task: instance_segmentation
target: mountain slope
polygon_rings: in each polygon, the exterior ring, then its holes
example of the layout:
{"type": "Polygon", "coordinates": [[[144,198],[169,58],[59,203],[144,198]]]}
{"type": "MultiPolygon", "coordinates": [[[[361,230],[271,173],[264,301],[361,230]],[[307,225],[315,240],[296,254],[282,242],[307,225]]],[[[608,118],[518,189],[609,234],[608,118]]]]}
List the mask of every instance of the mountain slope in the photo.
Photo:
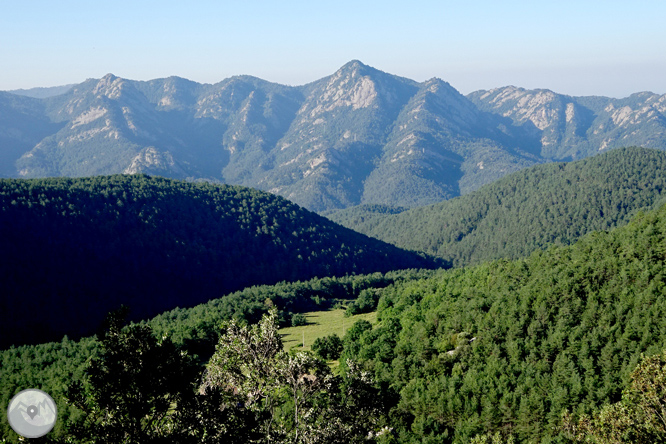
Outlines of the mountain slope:
{"type": "Polygon", "coordinates": [[[546,90],[529,91],[512,87],[476,92],[465,97],[447,83],[436,78],[421,83],[377,70],[355,60],[346,64],[330,76],[300,87],[283,86],[249,76],[236,76],[210,86],[175,77],[145,81],[133,81],[110,75],[80,83],[62,94],[38,100],[1,93],[0,144],[8,133],[11,141],[0,145],[0,152],[6,153],[0,174],[10,177],[32,178],[51,176],[79,177],[102,174],[143,173],[179,179],[200,179],[249,186],[280,195],[320,213],[362,204],[414,207],[434,203],[467,193],[522,168],[549,161],[578,159],[615,147],[635,145],[666,149],[666,97],[643,92],[624,99],[562,96],[546,90]],[[25,119],[36,123],[31,134],[24,132],[25,119]]]}
{"type": "Polygon", "coordinates": [[[41,342],[60,338],[65,333],[74,336],[91,333],[106,313],[122,304],[130,306],[135,320],[178,306],[190,306],[247,286],[328,276],[435,266],[433,262],[336,225],[279,197],[247,188],[183,182],[137,175],[76,179],[0,180],[0,280],[3,284],[0,311],[14,314],[0,325],[1,345],[41,342]]]}
{"type": "Polygon", "coordinates": [[[445,202],[402,212],[371,206],[352,208],[328,215],[332,220],[363,233],[411,250],[421,251],[438,256],[457,265],[466,265],[492,259],[521,257],[550,243],[569,244],[585,233],[595,230],[606,230],[626,222],[636,211],[652,208],[664,201],[666,190],[666,153],[655,150],[629,148],[616,150],[576,162],[540,165],[520,171],[467,195],[445,202]]]}
{"type": "Polygon", "coordinates": [[[419,86],[419,90],[404,107],[396,119],[383,150],[381,159],[366,181],[362,203],[368,203],[414,207],[449,199],[497,179],[505,174],[535,164],[539,159],[526,153],[509,149],[500,142],[505,136],[493,128],[498,124],[493,117],[482,112],[447,83],[437,79],[432,79],[419,86]]]}
{"type": "Polygon", "coordinates": [[[46,108],[44,102],[33,98],[19,96],[0,91],[0,177],[10,177],[20,175],[22,171],[17,171],[17,161],[42,140],[58,130],[63,125],[53,122],[46,114],[46,108]]]}

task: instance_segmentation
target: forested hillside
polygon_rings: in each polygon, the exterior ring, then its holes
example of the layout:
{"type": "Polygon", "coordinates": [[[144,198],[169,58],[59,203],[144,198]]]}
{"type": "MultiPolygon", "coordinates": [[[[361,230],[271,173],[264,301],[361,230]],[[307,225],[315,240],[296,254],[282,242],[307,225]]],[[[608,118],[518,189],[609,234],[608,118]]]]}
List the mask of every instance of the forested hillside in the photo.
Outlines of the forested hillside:
{"type": "Polygon", "coordinates": [[[467,195],[437,204],[405,211],[379,206],[362,206],[330,214],[329,218],[343,225],[403,248],[425,252],[442,258],[458,266],[502,258],[516,259],[552,243],[568,245],[592,230],[606,230],[625,223],[638,211],[654,208],[665,200],[666,180],[666,154],[661,151],[638,148],[626,148],[615,150],[593,157],[570,163],[555,163],[535,166],[513,174],[467,195]]]}
{"type": "Polygon", "coordinates": [[[345,355],[361,360],[382,385],[400,396],[392,416],[400,442],[465,443],[478,434],[490,432],[517,438],[517,442],[563,442],[559,429],[564,408],[579,414],[618,400],[631,372],[644,354],[659,354],[666,346],[666,274],[666,206],[656,211],[635,216],[630,224],[612,231],[589,233],[572,246],[551,248],[533,253],[529,258],[512,262],[501,260],[474,267],[440,272],[435,277],[404,283],[384,290],[379,305],[379,327],[362,329],[346,339],[345,355]]]}
{"type": "Polygon", "coordinates": [[[346,229],[274,195],[242,187],[182,182],[140,175],[99,177],[80,179],[0,180],[0,281],[3,285],[0,301],[0,313],[13,313],[0,323],[0,346],[58,340],[65,334],[75,337],[92,332],[106,313],[124,304],[130,307],[133,319],[145,318],[178,306],[191,306],[248,286],[329,276],[435,266],[433,262],[346,229]]]}

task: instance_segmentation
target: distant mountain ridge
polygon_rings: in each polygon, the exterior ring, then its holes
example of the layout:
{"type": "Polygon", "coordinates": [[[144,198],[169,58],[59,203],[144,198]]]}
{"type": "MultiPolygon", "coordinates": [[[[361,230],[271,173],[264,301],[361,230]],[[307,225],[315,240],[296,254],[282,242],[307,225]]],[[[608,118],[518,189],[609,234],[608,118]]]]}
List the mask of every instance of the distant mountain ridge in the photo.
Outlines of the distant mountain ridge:
{"type": "Polygon", "coordinates": [[[666,95],[659,95],[647,92],[637,93],[622,99],[612,99],[604,97],[573,97],[559,94],[546,90],[529,90],[513,87],[506,87],[485,91],[476,91],[467,97],[481,109],[510,118],[513,124],[524,128],[533,135],[535,146],[540,146],[540,156],[548,159],[559,160],[572,160],[590,156],[602,151],[623,146],[641,146],[649,148],[664,148],[666,144],[666,95]]]}
{"type": "Polygon", "coordinates": [[[52,97],[63,94],[70,90],[75,84],[70,84],[66,85],[50,87],[40,87],[25,89],[19,89],[6,91],[8,92],[17,95],[30,97],[35,98],[45,98],[52,97]]]}
{"type": "Polygon", "coordinates": [[[330,76],[300,87],[283,86],[249,76],[236,76],[210,86],[175,77],[146,81],[132,81],[109,75],[77,84],[63,94],[39,100],[0,92],[0,177],[86,176],[123,173],[145,173],[179,179],[203,179],[253,187],[283,196],[313,211],[324,212],[362,204],[414,207],[439,202],[471,191],[519,169],[548,161],[577,159],[620,146],[635,145],[666,149],[666,97],[643,92],[624,99],[562,96],[546,90],[530,91],[512,87],[476,92],[465,97],[443,80],[433,79],[421,83],[383,72],[353,60],[330,76]]]}

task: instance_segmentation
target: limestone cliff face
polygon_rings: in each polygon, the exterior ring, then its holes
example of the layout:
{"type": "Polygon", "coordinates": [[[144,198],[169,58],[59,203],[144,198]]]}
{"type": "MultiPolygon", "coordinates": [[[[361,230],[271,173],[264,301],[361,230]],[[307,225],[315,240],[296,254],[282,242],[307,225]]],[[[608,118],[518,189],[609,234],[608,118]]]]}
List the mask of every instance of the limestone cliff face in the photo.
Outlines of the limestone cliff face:
{"type": "Polygon", "coordinates": [[[5,146],[0,174],[9,177],[79,176],[142,172],[176,178],[205,179],[255,187],[278,194],[320,213],[364,203],[412,207],[436,202],[468,192],[519,169],[541,162],[582,158],[614,147],[634,145],[666,149],[666,97],[643,92],[622,100],[599,97],[569,97],[549,91],[507,87],[472,93],[466,97],[438,78],[420,83],[383,72],[353,60],[330,76],[307,85],[292,87],[270,83],[250,76],[232,77],[216,84],[201,84],[177,77],[140,82],[109,75],[75,85],[63,94],[39,100],[5,93],[0,96],[0,140],[5,146]]]}
{"type": "Polygon", "coordinates": [[[187,178],[185,171],[176,163],[171,153],[158,151],[155,147],[147,147],[134,157],[129,165],[123,172],[123,174],[145,174],[175,177],[187,178]]]}

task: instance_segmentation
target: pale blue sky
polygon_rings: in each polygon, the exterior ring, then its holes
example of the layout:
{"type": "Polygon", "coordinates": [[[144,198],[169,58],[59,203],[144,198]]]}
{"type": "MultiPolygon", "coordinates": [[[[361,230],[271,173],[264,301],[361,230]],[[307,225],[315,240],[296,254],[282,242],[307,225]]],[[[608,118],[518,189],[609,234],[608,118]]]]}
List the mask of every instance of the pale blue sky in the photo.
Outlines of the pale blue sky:
{"type": "Polygon", "coordinates": [[[329,75],[353,58],[384,71],[422,81],[436,76],[447,81],[463,93],[512,84],[528,88],[545,88],[566,94],[622,97],[643,90],[666,94],[666,4],[663,0],[549,1],[359,1],[340,0],[333,2],[299,1],[156,1],[0,0],[0,90],[76,83],[111,72],[125,78],[145,80],[176,75],[200,82],[215,83],[233,75],[250,74],[277,83],[301,85],[329,75]]]}

